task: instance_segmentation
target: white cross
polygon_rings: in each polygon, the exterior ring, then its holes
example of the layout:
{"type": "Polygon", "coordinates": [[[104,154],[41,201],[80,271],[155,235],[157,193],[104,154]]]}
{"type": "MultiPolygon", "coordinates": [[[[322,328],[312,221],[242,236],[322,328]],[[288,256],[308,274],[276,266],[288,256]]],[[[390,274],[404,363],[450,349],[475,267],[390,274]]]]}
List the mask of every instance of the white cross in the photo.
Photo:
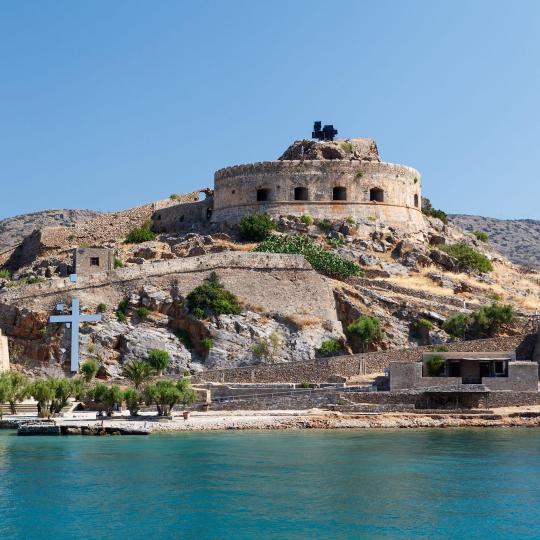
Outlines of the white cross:
{"type": "MultiPolygon", "coordinates": [[[[71,309],[71,315],[54,315],[49,317],[49,322],[54,323],[66,323],[66,327],[71,328],[71,372],[77,372],[79,367],[79,327],[81,322],[98,322],[102,320],[102,315],[100,314],[88,315],[80,314],[80,304],[79,299],[73,297],[70,311],[71,309]]],[[[64,306],[60,305],[56,308],[62,310],[64,306]]]]}

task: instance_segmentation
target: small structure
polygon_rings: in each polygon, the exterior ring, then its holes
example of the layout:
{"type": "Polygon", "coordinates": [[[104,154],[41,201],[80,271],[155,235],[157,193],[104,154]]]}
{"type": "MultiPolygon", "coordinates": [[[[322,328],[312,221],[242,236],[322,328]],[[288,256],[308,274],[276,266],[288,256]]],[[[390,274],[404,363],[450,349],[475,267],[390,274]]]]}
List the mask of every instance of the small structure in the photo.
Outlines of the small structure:
{"type": "Polygon", "coordinates": [[[114,267],[114,254],[113,250],[106,248],[93,248],[79,247],[74,250],[74,273],[81,275],[85,275],[99,272],[112,270],[114,267]]]}
{"type": "Polygon", "coordinates": [[[338,132],[332,125],[326,125],[321,129],[322,121],[314,121],[314,129],[312,133],[312,138],[317,139],[323,141],[333,141],[338,132]]]}
{"type": "Polygon", "coordinates": [[[538,363],[531,361],[517,361],[515,352],[466,353],[462,352],[433,352],[423,354],[422,362],[407,363],[403,362],[390,362],[390,391],[414,390],[439,388],[444,387],[453,392],[467,392],[475,386],[481,385],[483,391],[515,391],[538,392],[538,363]],[[434,357],[441,361],[434,362],[434,357]]]}
{"type": "Polygon", "coordinates": [[[7,371],[9,371],[10,367],[10,363],[8,342],[8,338],[2,334],[2,332],[0,329],[0,373],[7,371]]]}

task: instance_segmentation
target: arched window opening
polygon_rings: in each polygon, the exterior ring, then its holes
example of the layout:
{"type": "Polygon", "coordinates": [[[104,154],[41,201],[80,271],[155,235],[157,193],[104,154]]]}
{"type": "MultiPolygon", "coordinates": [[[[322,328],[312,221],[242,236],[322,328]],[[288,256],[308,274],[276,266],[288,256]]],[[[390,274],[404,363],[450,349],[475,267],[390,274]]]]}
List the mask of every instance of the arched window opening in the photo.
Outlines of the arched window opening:
{"type": "Polygon", "coordinates": [[[374,188],[370,189],[370,201],[380,202],[384,202],[384,192],[382,189],[378,188],[374,188]]]}
{"type": "Polygon", "coordinates": [[[296,187],[294,190],[294,200],[308,200],[308,189],[305,187],[296,187]]]}
{"type": "Polygon", "coordinates": [[[414,205],[415,207],[419,207],[419,198],[418,194],[415,194],[414,197],[414,205]]]}
{"type": "Polygon", "coordinates": [[[206,211],[206,219],[209,220],[211,219],[212,215],[212,208],[207,208],[206,211]]]}
{"type": "Polygon", "coordinates": [[[334,187],[333,190],[333,200],[342,201],[346,201],[347,199],[347,189],[344,187],[334,187]]]}
{"type": "Polygon", "coordinates": [[[257,192],[257,200],[258,202],[262,202],[269,201],[270,199],[270,190],[268,189],[258,189],[257,192]]]}
{"type": "Polygon", "coordinates": [[[184,221],[184,215],[182,215],[179,217],[179,221],[182,222],[184,221]]]}

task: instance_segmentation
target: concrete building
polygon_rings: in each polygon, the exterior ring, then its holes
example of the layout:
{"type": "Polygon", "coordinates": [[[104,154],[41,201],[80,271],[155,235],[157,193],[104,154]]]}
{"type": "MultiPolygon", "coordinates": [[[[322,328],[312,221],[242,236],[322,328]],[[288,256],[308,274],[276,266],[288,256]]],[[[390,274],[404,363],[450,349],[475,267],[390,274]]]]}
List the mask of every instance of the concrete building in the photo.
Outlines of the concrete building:
{"type": "Polygon", "coordinates": [[[86,275],[98,272],[113,270],[114,266],[114,254],[113,250],[105,248],[85,248],[79,247],[74,250],[74,272],[79,275],[86,275]]]}
{"type": "Polygon", "coordinates": [[[9,371],[10,367],[10,363],[8,342],[8,338],[2,334],[2,332],[0,329],[0,373],[7,371],[9,371]]]}
{"type": "Polygon", "coordinates": [[[503,391],[538,392],[538,363],[531,361],[516,361],[516,352],[467,353],[443,352],[439,353],[423,353],[422,362],[390,362],[390,391],[417,390],[427,390],[431,388],[451,388],[455,392],[464,392],[474,386],[482,385],[487,391],[503,391]]]}
{"type": "Polygon", "coordinates": [[[285,215],[301,216],[307,214],[317,219],[344,219],[348,217],[358,220],[381,220],[388,225],[412,231],[421,230],[425,225],[421,209],[421,175],[417,170],[407,166],[387,163],[380,160],[376,143],[371,139],[355,138],[335,141],[323,141],[301,140],[291,144],[278,160],[232,166],[216,171],[214,178],[214,191],[207,190],[207,198],[203,201],[181,204],[157,211],[152,216],[154,230],[161,232],[177,232],[188,229],[195,224],[237,223],[243,216],[257,212],[266,212],[274,216],[285,215]]]}

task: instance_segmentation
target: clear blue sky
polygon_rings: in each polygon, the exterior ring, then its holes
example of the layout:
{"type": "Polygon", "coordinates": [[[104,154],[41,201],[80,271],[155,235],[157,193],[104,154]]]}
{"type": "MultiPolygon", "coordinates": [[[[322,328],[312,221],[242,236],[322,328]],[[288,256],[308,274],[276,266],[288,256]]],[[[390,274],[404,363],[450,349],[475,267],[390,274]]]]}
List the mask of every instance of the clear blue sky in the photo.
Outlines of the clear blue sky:
{"type": "Polygon", "coordinates": [[[376,138],[383,160],[415,166],[422,172],[424,194],[446,211],[509,218],[540,218],[540,1],[358,1],[207,1],[124,1],[0,0],[0,218],[47,208],[120,209],[212,184],[214,170],[231,164],[276,159],[291,141],[309,136],[314,119],[336,125],[340,137],[366,136],[376,138]]]}

